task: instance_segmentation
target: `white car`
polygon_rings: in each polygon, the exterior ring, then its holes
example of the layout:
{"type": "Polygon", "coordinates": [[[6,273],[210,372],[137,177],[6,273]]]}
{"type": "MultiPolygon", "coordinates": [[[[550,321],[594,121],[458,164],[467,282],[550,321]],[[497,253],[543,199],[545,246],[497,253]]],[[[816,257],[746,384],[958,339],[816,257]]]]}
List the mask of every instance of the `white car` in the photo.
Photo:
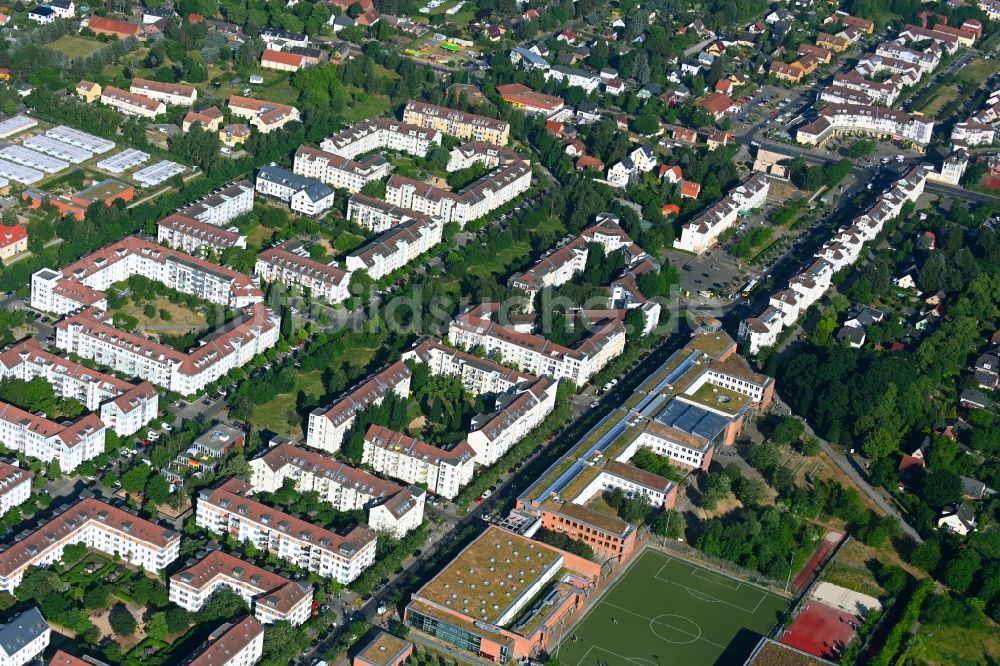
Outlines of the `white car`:
{"type": "Polygon", "coordinates": [[[150,430],[147,433],[147,438],[151,441],[156,441],[159,439],[160,435],[156,431],[150,430]]]}
{"type": "Polygon", "coordinates": [[[172,427],[169,423],[164,423],[161,425],[161,429],[165,432],[171,432],[173,428],[172,427]]]}

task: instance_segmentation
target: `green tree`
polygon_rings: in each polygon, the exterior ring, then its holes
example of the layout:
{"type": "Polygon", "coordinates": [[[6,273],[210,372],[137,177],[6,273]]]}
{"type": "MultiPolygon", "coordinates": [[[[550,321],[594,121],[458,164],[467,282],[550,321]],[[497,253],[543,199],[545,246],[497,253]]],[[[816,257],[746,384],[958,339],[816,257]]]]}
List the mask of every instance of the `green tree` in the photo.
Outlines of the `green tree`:
{"type": "Polygon", "coordinates": [[[116,603],[111,609],[109,613],[109,624],[116,635],[124,637],[128,637],[133,635],[137,628],[137,622],[135,618],[123,603],[116,603]]]}
{"type": "Polygon", "coordinates": [[[147,481],[152,472],[151,468],[144,464],[138,464],[121,476],[122,489],[131,494],[136,494],[144,490],[147,481]]]}
{"type": "Polygon", "coordinates": [[[162,640],[170,633],[166,612],[158,612],[153,614],[146,624],[145,629],[146,634],[155,639],[162,640]]]}
{"type": "Polygon", "coordinates": [[[168,481],[160,474],[154,474],[148,478],[145,488],[145,500],[155,506],[167,504],[170,498],[170,486],[168,481]]]}

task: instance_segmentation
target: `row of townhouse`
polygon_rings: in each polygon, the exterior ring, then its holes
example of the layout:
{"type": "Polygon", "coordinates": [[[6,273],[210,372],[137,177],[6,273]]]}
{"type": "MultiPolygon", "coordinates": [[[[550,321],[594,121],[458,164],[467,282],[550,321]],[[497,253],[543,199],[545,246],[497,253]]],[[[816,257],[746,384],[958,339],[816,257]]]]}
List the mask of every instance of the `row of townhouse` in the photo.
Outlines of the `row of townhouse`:
{"type": "Polygon", "coordinates": [[[374,424],[365,432],[362,462],[378,472],[407,483],[425,485],[429,491],[452,500],[473,478],[476,454],[466,440],[462,440],[448,449],[438,447],[401,433],[374,424]]]}
{"type": "Polygon", "coordinates": [[[404,487],[326,456],[297,446],[286,438],[276,437],[264,453],[250,461],[251,482],[256,491],[275,492],[289,479],[293,480],[298,493],[316,492],[320,499],[339,511],[367,510],[369,527],[380,533],[388,533],[399,539],[422,524],[426,494],[423,490],[414,486],[404,487]]]}
{"type": "Polygon", "coordinates": [[[668,479],[635,468],[629,462],[641,448],[649,448],[683,470],[708,470],[717,447],[732,445],[749,409],[765,409],[773,399],[774,379],[753,372],[745,361],[736,355],[736,343],[723,332],[701,329],[680,349],[673,354],[637,389],[638,403],[609,414],[580,440],[517,498],[517,511],[540,520],[542,526],[588,544],[603,558],[627,559],[637,546],[636,526],[590,509],[587,505],[595,495],[619,489],[630,497],[645,495],[653,506],[670,509],[676,501],[677,485],[668,479]]]}
{"type": "Polygon", "coordinates": [[[298,241],[290,240],[257,254],[255,273],[259,281],[278,282],[309,290],[312,295],[332,303],[341,303],[349,298],[350,273],[339,268],[310,258],[302,245],[298,241]]]}
{"type": "Polygon", "coordinates": [[[125,115],[153,118],[166,112],[166,106],[164,102],[144,95],[131,92],[112,86],[104,86],[100,98],[101,103],[116,109],[125,115]]]}
{"type": "Polygon", "coordinates": [[[595,223],[568,243],[548,253],[526,271],[513,274],[508,281],[508,286],[513,289],[521,289],[532,300],[538,292],[547,287],[556,287],[568,282],[584,270],[589,254],[589,244],[594,243],[601,245],[605,255],[621,251],[626,259],[626,265],[632,266],[646,258],[646,254],[621,227],[619,218],[609,213],[601,213],[596,216],[595,223]]]}
{"type": "Polygon", "coordinates": [[[318,180],[295,173],[280,167],[269,165],[260,168],[256,178],[256,189],[261,195],[275,199],[284,203],[294,212],[310,217],[322,216],[333,207],[335,200],[335,192],[332,186],[318,180]]]}
{"type": "Polygon", "coordinates": [[[96,251],[59,270],[45,268],[33,273],[31,285],[31,307],[56,314],[64,314],[89,306],[106,309],[107,303],[104,291],[115,283],[124,281],[134,275],[142,275],[183,293],[192,294],[211,302],[233,308],[240,308],[263,301],[263,293],[247,276],[226,267],[211,263],[134,236],[130,236],[96,251]]]}
{"type": "Polygon", "coordinates": [[[253,127],[265,134],[283,127],[288,123],[300,120],[300,113],[296,107],[279,103],[233,95],[228,99],[228,105],[232,114],[238,117],[248,120],[253,127]]]}
{"type": "Polygon", "coordinates": [[[508,363],[514,364],[532,374],[548,376],[558,380],[567,379],[582,387],[610,361],[622,353],[625,341],[625,330],[621,311],[600,311],[588,317],[585,312],[575,314],[589,320],[592,333],[574,347],[570,348],[550,342],[541,336],[493,321],[492,316],[499,311],[499,304],[487,303],[469,309],[455,318],[449,325],[449,339],[452,344],[470,349],[482,345],[488,354],[499,354],[508,363]]]}
{"type": "Polygon", "coordinates": [[[182,84],[166,83],[137,77],[132,80],[129,89],[131,93],[144,96],[164,103],[169,106],[183,106],[190,107],[194,105],[198,95],[197,89],[193,86],[182,84]]]}
{"type": "Polygon", "coordinates": [[[830,104],[821,110],[817,119],[798,128],[796,132],[797,143],[808,145],[821,145],[832,137],[848,134],[858,134],[906,141],[918,148],[924,148],[930,143],[935,122],[923,117],[892,109],[870,105],[848,104],[830,104]]]}
{"type": "Polygon", "coordinates": [[[436,129],[413,125],[390,118],[379,117],[355,124],[327,138],[320,144],[320,148],[329,153],[353,160],[359,155],[382,149],[386,149],[425,158],[432,146],[441,145],[442,133],[436,129]]]}
{"type": "Polygon", "coordinates": [[[206,644],[182,662],[180,666],[251,666],[262,659],[265,634],[265,627],[253,617],[248,615],[222,625],[210,635],[206,644]]]}
{"type": "Polygon", "coordinates": [[[179,556],[181,538],[179,533],[95,499],[84,499],[66,509],[31,531],[26,530],[18,534],[0,553],[0,591],[13,592],[29,567],[46,567],[61,560],[64,548],[69,545],[81,543],[92,549],[113,556],[153,573],[159,573],[179,556]]]}
{"type": "Polygon", "coordinates": [[[756,173],[728,193],[725,197],[692,220],[683,225],[681,237],[673,242],[675,248],[699,254],[712,247],[723,232],[735,225],[739,215],[763,206],[769,192],[770,182],[767,176],[761,173],[756,173]]]}
{"type": "Polygon", "coordinates": [[[301,625],[311,617],[313,593],[312,585],[303,581],[295,581],[219,550],[211,550],[200,559],[171,576],[169,582],[169,601],[191,612],[198,612],[218,589],[227,588],[240,596],[253,611],[255,617],[264,625],[285,620],[293,625],[301,625]]]}
{"type": "Polygon", "coordinates": [[[234,538],[238,541],[251,543],[258,549],[323,577],[335,580],[342,584],[349,584],[374,562],[376,546],[376,532],[365,526],[356,526],[344,536],[305,521],[250,498],[253,486],[234,477],[213,489],[203,490],[198,497],[196,507],[196,525],[221,536],[234,538]]]}
{"type": "Polygon", "coordinates": [[[530,188],[532,177],[531,166],[519,161],[498,168],[464,188],[457,193],[433,185],[397,175],[390,176],[386,188],[386,201],[393,205],[411,209],[441,220],[446,224],[453,222],[463,227],[469,222],[479,219],[513,200],[530,188]]]}
{"type": "Polygon", "coordinates": [[[479,115],[464,112],[411,99],[407,103],[403,112],[403,122],[424,128],[431,129],[465,140],[477,140],[499,145],[507,145],[511,128],[507,122],[479,115]]]}
{"type": "Polygon", "coordinates": [[[247,180],[240,180],[210,194],[178,211],[182,215],[215,226],[224,226],[236,218],[252,211],[254,202],[254,186],[247,180]]]}
{"type": "Polygon", "coordinates": [[[20,468],[16,459],[9,462],[0,459],[0,515],[4,514],[11,509],[22,504],[30,498],[31,492],[31,484],[34,474],[31,470],[20,468]]]}
{"type": "Polygon", "coordinates": [[[110,314],[94,308],[89,308],[66,318],[56,324],[56,347],[107,366],[125,375],[139,377],[154,384],[185,395],[195,394],[233,369],[241,367],[278,343],[280,318],[259,303],[242,309],[232,322],[202,339],[200,346],[187,353],[179,352],[164,344],[115,328],[110,314]]]}
{"type": "Polygon", "coordinates": [[[348,271],[365,271],[373,280],[377,280],[405,266],[420,256],[428,252],[442,241],[444,224],[439,220],[415,212],[410,219],[384,232],[363,246],[347,254],[345,262],[348,271]]]}
{"type": "Polygon", "coordinates": [[[295,174],[317,180],[338,189],[344,189],[351,193],[359,192],[367,183],[380,180],[389,175],[390,162],[380,155],[371,155],[362,160],[358,161],[308,146],[300,146],[294,157],[293,170],[295,174]]]}
{"type": "Polygon", "coordinates": [[[27,381],[37,378],[43,378],[60,398],[78,400],[88,411],[99,412],[102,423],[121,437],[132,435],[158,415],[158,394],[154,387],[146,381],[136,384],[87,367],[82,364],[51,353],[42,347],[36,338],[30,338],[0,352],[0,379],[12,378],[27,381]]]}
{"type": "Polygon", "coordinates": [[[381,404],[386,394],[391,391],[401,398],[409,397],[411,372],[404,362],[398,361],[369,377],[349,392],[326,407],[316,408],[310,415],[308,423],[306,445],[312,448],[332,453],[339,450],[353,424],[356,415],[371,405],[381,404]]]}
{"type": "Polygon", "coordinates": [[[782,331],[800,318],[828,289],[834,274],[856,262],[865,244],[876,238],[886,223],[898,216],[907,202],[916,202],[924,190],[929,171],[926,166],[915,166],[886,189],[866,211],[854,219],[851,225],[841,229],[817,251],[815,261],[805,270],[791,278],[787,288],[772,294],[767,307],[757,315],[741,321],[739,335],[747,344],[751,354],[774,345],[782,331]]]}
{"type": "Polygon", "coordinates": [[[351,196],[348,202],[346,217],[349,221],[375,233],[380,233],[414,219],[427,217],[422,213],[391,204],[385,201],[359,193],[351,196]]]}
{"type": "Polygon", "coordinates": [[[157,242],[188,254],[198,254],[206,250],[221,252],[227,248],[247,248],[247,237],[239,232],[238,228],[234,227],[227,229],[176,213],[157,222],[157,242]]]}

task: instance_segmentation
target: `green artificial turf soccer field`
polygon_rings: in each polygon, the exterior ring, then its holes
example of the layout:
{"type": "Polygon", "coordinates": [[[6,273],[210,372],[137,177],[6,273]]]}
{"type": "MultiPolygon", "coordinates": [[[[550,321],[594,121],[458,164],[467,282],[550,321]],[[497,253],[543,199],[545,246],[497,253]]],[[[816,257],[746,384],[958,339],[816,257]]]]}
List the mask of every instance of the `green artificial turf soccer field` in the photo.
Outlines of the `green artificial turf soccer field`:
{"type": "Polygon", "coordinates": [[[558,661],[567,666],[714,666],[742,665],[760,638],[774,626],[787,604],[787,600],[756,587],[652,550],[645,550],[577,624],[566,628],[558,654],[558,661]]]}

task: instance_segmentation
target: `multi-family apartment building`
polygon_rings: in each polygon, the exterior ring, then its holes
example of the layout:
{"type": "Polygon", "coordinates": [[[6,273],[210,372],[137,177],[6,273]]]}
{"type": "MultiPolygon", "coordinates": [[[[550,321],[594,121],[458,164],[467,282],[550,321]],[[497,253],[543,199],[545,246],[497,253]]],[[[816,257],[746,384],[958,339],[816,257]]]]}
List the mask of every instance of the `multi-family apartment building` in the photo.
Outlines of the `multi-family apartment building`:
{"type": "Polygon", "coordinates": [[[0,625],[0,662],[6,666],[21,666],[36,661],[48,646],[50,642],[51,628],[37,607],[32,606],[27,610],[11,618],[7,623],[0,625]]]}
{"type": "Polygon", "coordinates": [[[856,134],[905,140],[919,148],[925,148],[930,142],[935,121],[892,109],[868,105],[846,104],[832,104],[820,110],[818,119],[798,128],[795,139],[800,143],[807,145],[822,145],[831,137],[847,134],[856,134]]]}
{"type": "Polygon", "coordinates": [[[643,174],[651,172],[657,165],[656,157],[651,145],[647,144],[636,148],[623,159],[611,167],[607,173],[607,181],[610,186],[622,188],[627,187],[641,178],[643,174]]]}
{"type": "Polygon", "coordinates": [[[354,421],[355,416],[370,405],[380,404],[387,393],[391,391],[400,397],[405,398],[409,396],[411,373],[404,362],[399,361],[390,365],[367,379],[329,406],[315,409],[310,415],[308,425],[306,442],[309,447],[329,452],[335,452],[339,450],[354,421]]]}
{"type": "Polygon", "coordinates": [[[178,291],[195,295],[211,302],[235,308],[240,308],[262,301],[263,293],[247,276],[226,267],[211,263],[134,236],[130,236],[98,250],[59,270],[41,269],[32,275],[31,304],[34,308],[58,314],[65,314],[91,305],[105,310],[107,306],[104,293],[112,284],[126,280],[133,275],[142,275],[178,291]]]}
{"type": "Polygon", "coordinates": [[[110,315],[95,308],[89,308],[66,318],[56,324],[56,347],[86,359],[91,359],[129,376],[135,376],[184,395],[197,393],[233,369],[244,365],[257,355],[276,345],[279,337],[280,317],[258,303],[242,310],[233,321],[201,340],[202,344],[188,353],[179,352],[168,346],[114,327],[110,315]]]}
{"type": "Polygon", "coordinates": [[[476,454],[469,444],[464,440],[447,449],[438,447],[401,433],[376,425],[371,425],[365,435],[362,462],[378,472],[407,483],[425,485],[429,491],[452,500],[461,489],[472,480],[476,454]]]}
{"type": "Polygon", "coordinates": [[[252,472],[251,481],[256,491],[275,492],[289,479],[294,480],[296,492],[317,492],[321,500],[330,504],[338,511],[368,510],[369,527],[379,532],[388,532],[399,538],[422,524],[425,501],[425,491],[415,487],[404,487],[328,457],[299,447],[285,438],[275,438],[270,448],[249,462],[252,472]]]}
{"type": "Polygon", "coordinates": [[[471,167],[476,164],[481,164],[487,168],[492,169],[519,161],[528,163],[528,161],[510,149],[483,141],[469,141],[452,149],[449,155],[449,161],[445,169],[449,172],[453,172],[471,167]]]}
{"type": "Polygon", "coordinates": [[[202,490],[196,504],[196,524],[217,534],[253,544],[259,549],[323,577],[332,579],[346,585],[355,579],[375,561],[376,533],[368,527],[358,525],[343,536],[251,499],[252,486],[234,477],[213,489],[202,490]]]}
{"type": "Polygon", "coordinates": [[[466,140],[477,140],[505,146],[509,139],[510,126],[507,122],[426,103],[411,99],[406,104],[403,114],[403,122],[434,130],[466,140]]]}
{"type": "Polygon", "coordinates": [[[516,386],[499,397],[494,412],[474,416],[467,438],[468,445],[476,452],[476,463],[486,466],[494,464],[516,444],[541,423],[554,410],[558,382],[548,377],[541,377],[531,382],[516,386]]]}
{"type": "Polygon", "coordinates": [[[301,145],[294,156],[293,173],[326,183],[335,188],[344,189],[352,193],[360,191],[367,183],[380,180],[388,176],[390,163],[381,155],[371,155],[361,161],[357,161],[318,149],[301,145]]]}
{"type": "Polygon", "coordinates": [[[996,128],[990,122],[982,122],[974,117],[967,120],[954,124],[950,138],[952,145],[956,147],[974,147],[984,145],[988,146],[994,143],[997,132],[996,128]]]}
{"type": "Polygon", "coordinates": [[[0,460],[0,515],[21,504],[28,500],[31,494],[31,483],[34,473],[30,470],[20,468],[15,460],[11,462],[0,460]]]}
{"type": "Polygon", "coordinates": [[[90,413],[69,424],[53,421],[39,414],[34,414],[9,404],[0,402],[0,441],[8,448],[45,462],[58,461],[62,470],[70,472],[83,462],[103,453],[106,427],[97,414],[90,413]]]}
{"type": "Polygon", "coordinates": [[[335,193],[332,187],[321,181],[292,172],[280,167],[268,165],[260,168],[256,178],[256,190],[262,195],[276,199],[288,205],[291,210],[310,217],[321,216],[331,209],[335,200],[335,193]]]}
{"type": "Polygon", "coordinates": [[[389,178],[386,188],[386,201],[393,205],[411,209],[442,220],[446,223],[453,222],[463,227],[469,222],[483,217],[492,211],[515,199],[519,195],[528,190],[531,184],[532,174],[531,166],[519,161],[498,168],[467,186],[457,193],[432,185],[394,174],[389,178]]]}
{"type": "Polygon", "coordinates": [[[228,103],[231,113],[236,116],[250,121],[250,125],[265,134],[280,128],[290,122],[299,121],[300,117],[298,109],[289,105],[233,95],[229,99],[228,103]]]}
{"type": "Polygon", "coordinates": [[[531,374],[548,376],[558,380],[567,379],[581,386],[589,382],[590,378],[624,350],[625,329],[618,311],[603,311],[593,314],[593,330],[589,336],[572,348],[553,343],[538,335],[518,331],[513,327],[492,321],[491,317],[498,308],[498,304],[484,304],[468,310],[454,319],[449,326],[449,339],[452,344],[468,348],[482,345],[488,354],[500,354],[506,362],[514,364],[531,374]]]}
{"type": "Polygon", "coordinates": [[[195,123],[198,123],[204,131],[215,133],[221,129],[224,117],[220,109],[214,105],[200,110],[187,112],[182,120],[182,131],[185,133],[189,132],[195,123]]]}
{"type": "Polygon", "coordinates": [[[227,229],[176,213],[157,222],[157,242],[164,244],[173,249],[190,254],[198,254],[206,250],[221,252],[229,248],[246,248],[248,239],[235,228],[227,229]]]}
{"type": "Polygon", "coordinates": [[[349,289],[350,273],[336,267],[310,258],[296,241],[290,241],[263,251],[257,257],[255,272],[258,279],[268,282],[279,282],[309,290],[313,296],[321,298],[331,303],[340,303],[350,297],[349,289]]]}
{"type": "Polygon", "coordinates": [[[391,273],[402,268],[437,245],[442,241],[444,224],[440,221],[415,212],[413,217],[384,232],[363,246],[349,253],[345,261],[348,271],[365,271],[375,281],[391,273]]]}
{"type": "Polygon", "coordinates": [[[30,566],[45,567],[61,560],[64,548],[69,545],[81,543],[90,548],[112,556],[119,556],[122,560],[151,572],[158,573],[178,557],[181,539],[179,533],[146,520],[124,510],[95,499],[84,499],[71,506],[34,530],[20,536],[0,552],[0,591],[13,592],[30,566]]]}
{"type": "Polygon", "coordinates": [[[135,384],[87,367],[82,364],[49,352],[33,337],[0,352],[0,378],[11,378],[27,381],[40,377],[52,386],[56,395],[62,398],[78,400],[88,411],[99,412],[101,421],[121,437],[132,435],[158,416],[158,394],[150,382],[135,384]]]}
{"type": "Polygon", "coordinates": [[[251,616],[245,616],[230,623],[225,624],[210,635],[207,644],[182,662],[180,666],[252,666],[260,660],[263,654],[263,646],[265,634],[264,626],[251,616]]]}
{"type": "Polygon", "coordinates": [[[197,99],[198,91],[194,86],[181,84],[165,83],[142,78],[134,78],[130,85],[130,92],[163,102],[169,106],[184,106],[191,107],[197,99]]]}
{"type": "Polygon", "coordinates": [[[210,194],[178,211],[182,215],[192,218],[204,223],[221,226],[244,214],[252,211],[254,199],[254,187],[248,180],[240,180],[210,194]]]}
{"type": "Polygon", "coordinates": [[[432,146],[441,145],[441,132],[435,129],[416,125],[412,125],[389,118],[380,117],[358,123],[342,130],[326,139],[319,146],[324,151],[351,160],[362,154],[384,149],[398,152],[402,152],[424,158],[432,146]]]}
{"type": "Polygon", "coordinates": [[[674,242],[674,247],[699,254],[712,247],[723,232],[735,225],[739,215],[762,206],[766,200],[769,191],[770,183],[767,176],[761,173],[756,173],[732,190],[720,201],[683,226],[681,237],[674,242]]]}
{"type": "Polygon", "coordinates": [[[380,233],[414,219],[427,217],[422,213],[390,204],[385,201],[358,193],[351,196],[348,202],[346,218],[350,221],[375,233],[380,233]]]}
{"type": "Polygon", "coordinates": [[[489,359],[479,357],[459,349],[445,345],[440,340],[428,337],[420,340],[409,350],[403,353],[402,359],[426,364],[432,375],[456,376],[460,378],[465,389],[473,395],[496,394],[505,393],[519,384],[534,382],[538,377],[507,367],[489,359]]]}
{"type": "Polygon", "coordinates": [[[171,576],[169,582],[169,600],[190,612],[198,612],[212,595],[221,588],[228,588],[241,597],[253,611],[254,615],[263,625],[286,620],[293,625],[300,625],[310,618],[313,593],[312,585],[303,581],[295,581],[219,550],[212,550],[194,563],[171,576]]]}
{"type": "Polygon", "coordinates": [[[122,114],[149,118],[153,118],[166,112],[166,105],[162,101],[153,99],[144,95],[137,94],[112,86],[105,86],[102,91],[100,98],[101,103],[119,110],[122,114]]]}
{"type": "Polygon", "coordinates": [[[880,82],[867,79],[855,70],[846,73],[840,72],[834,73],[833,84],[820,92],[820,100],[837,104],[872,104],[880,106],[891,107],[898,98],[904,85],[895,77],[880,82]]]}
{"type": "Polygon", "coordinates": [[[750,354],[774,346],[782,331],[793,323],[821,298],[830,285],[834,274],[857,261],[864,244],[874,240],[883,229],[886,223],[900,215],[906,202],[915,203],[924,190],[930,169],[922,165],[914,167],[885,190],[865,212],[855,218],[851,224],[840,229],[816,252],[816,260],[803,271],[790,278],[788,286],[772,295],[767,306],[760,313],[741,322],[738,336],[746,342],[750,354]]]}

